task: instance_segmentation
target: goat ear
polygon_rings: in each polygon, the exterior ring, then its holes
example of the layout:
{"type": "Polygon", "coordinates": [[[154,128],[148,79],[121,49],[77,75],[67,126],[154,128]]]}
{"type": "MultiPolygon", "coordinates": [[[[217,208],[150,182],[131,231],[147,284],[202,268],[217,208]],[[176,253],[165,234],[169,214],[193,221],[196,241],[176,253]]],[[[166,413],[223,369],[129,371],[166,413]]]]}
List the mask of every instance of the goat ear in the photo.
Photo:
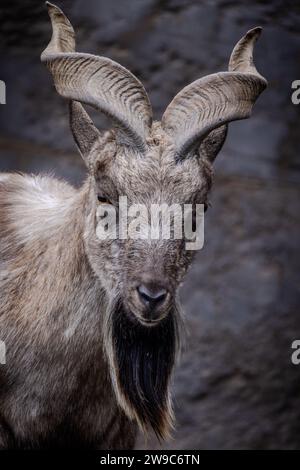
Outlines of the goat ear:
{"type": "Polygon", "coordinates": [[[88,114],[80,103],[76,101],[70,101],[69,107],[70,111],[70,127],[76,144],[85,162],[88,163],[89,154],[95,142],[101,135],[97,128],[96,128],[88,114]]]}
{"type": "Polygon", "coordinates": [[[228,126],[224,125],[211,131],[205,139],[201,143],[198,150],[200,157],[203,157],[207,159],[212,163],[215,159],[222,148],[226,139],[228,130],[228,126]]]}

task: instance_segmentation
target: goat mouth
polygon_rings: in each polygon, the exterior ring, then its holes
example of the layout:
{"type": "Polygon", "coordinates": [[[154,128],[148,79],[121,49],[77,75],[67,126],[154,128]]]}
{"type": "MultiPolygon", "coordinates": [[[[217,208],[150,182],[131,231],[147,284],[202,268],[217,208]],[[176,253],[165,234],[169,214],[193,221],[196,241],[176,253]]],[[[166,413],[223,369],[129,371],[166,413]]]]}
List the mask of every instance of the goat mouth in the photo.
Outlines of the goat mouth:
{"type": "Polygon", "coordinates": [[[131,321],[147,328],[152,328],[159,325],[166,320],[167,317],[172,314],[172,309],[176,308],[170,302],[164,309],[159,312],[152,311],[146,307],[141,309],[140,306],[137,306],[133,299],[130,298],[124,302],[123,306],[123,310],[124,314],[128,317],[129,321],[131,321]]]}
{"type": "Polygon", "coordinates": [[[160,318],[155,320],[149,319],[147,319],[139,318],[140,323],[145,325],[147,326],[151,326],[156,325],[160,323],[162,319],[160,318]]]}
{"type": "Polygon", "coordinates": [[[139,327],[151,328],[155,327],[159,325],[165,320],[168,315],[169,312],[166,312],[159,317],[157,318],[147,318],[138,312],[137,312],[132,309],[128,310],[126,310],[125,315],[127,315],[129,320],[130,320],[134,323],[135,323],[141,326],[139,327]]]}

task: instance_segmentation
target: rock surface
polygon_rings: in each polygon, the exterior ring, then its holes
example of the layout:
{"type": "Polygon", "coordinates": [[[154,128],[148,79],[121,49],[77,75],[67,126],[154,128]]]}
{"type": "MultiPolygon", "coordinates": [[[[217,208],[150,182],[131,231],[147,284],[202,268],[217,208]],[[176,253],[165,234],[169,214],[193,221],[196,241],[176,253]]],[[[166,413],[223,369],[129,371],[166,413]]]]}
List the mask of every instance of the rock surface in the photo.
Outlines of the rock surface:
{"type": "MultiPolygon", "coordinates": [[[[111,3],[104,0],[56,0],[73,22],[77,33],[78,50],[107,56],[125,65],[142,80],[149,93],[157,120],[175,94],[184,86],[203,75],[226,69],[230,53],[237,40],[251,27],[261,25],[265,29],[255,51],[255,60],[258,70],[269,80],[269,88],[258,101],[250,120],[231,124],[228,139],[216,163],[216,177],[211,199],[212,205],[205,219],[205,244],[190,272],[181,294],[185,309],[188,334],[181,362],[176,371],[173,385],[177,425],[173,440],[160,445],[153,436],[146,444],[140,435],[136,448],[212,449],[246,448],[251,449],[300,448],[300,368],[291,364],[291,342],[300,338],[299,281],[300,188],[299,141],[300,108],[291,103],[291,82],[300,78],[299,61],[300,37],[300,10],[296,2],[279,0],[246,2],[235,0],[117,0],[111,3]]],[[[7,88],[7,104],[0,107],[0,171],[17,170],[33,172],[52,171],[76,184],[83,180],[84,168],[70,136],[66,104],[56,93],[48,73],[38,58],[50,38],[50,25],[43,1],[30,0],[26,2],[2,1],[0,8],[1,21],[0,46],[1,79],[5,80],[7,88]]],[[[91,112],[99,127],[108,125],[102,117],[91,112]]]]}

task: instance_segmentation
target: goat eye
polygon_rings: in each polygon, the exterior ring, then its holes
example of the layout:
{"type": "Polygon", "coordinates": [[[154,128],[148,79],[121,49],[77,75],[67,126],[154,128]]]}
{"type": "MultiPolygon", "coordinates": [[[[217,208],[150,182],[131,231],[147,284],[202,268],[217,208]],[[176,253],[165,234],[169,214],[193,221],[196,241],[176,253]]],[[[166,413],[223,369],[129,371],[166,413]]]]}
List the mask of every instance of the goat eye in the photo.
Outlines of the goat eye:
{"type": "Polygon", "coordinates": [[[100,203],[105,204],[111,204],[111,203],[107,197],[100,195],[98,195],[97,198],[100,203]]]}

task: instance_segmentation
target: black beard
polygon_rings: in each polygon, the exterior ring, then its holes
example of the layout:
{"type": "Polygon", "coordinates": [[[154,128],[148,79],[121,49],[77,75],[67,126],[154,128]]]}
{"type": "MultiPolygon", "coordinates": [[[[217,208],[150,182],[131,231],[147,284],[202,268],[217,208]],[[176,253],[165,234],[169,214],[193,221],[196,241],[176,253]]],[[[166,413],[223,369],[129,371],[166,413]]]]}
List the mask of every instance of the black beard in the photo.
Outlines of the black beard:
{"type": "Polygon", "coordinates": [[[149,327],[143,325],[127,314],[121,304],[119,303],[111,314],[111,342],[114,361],[115,384],[121,397],[125,402],[125,409],[136,418],[142,428],[146,431],[151,426],[158,438],[165,438],[169,433],[172,423],[172,411],[169,396],[169,386],[170,376],[174,365],[178,341],[178,334],[177,321],[178,313],[175,308],[157,325],[149,327]]]}

